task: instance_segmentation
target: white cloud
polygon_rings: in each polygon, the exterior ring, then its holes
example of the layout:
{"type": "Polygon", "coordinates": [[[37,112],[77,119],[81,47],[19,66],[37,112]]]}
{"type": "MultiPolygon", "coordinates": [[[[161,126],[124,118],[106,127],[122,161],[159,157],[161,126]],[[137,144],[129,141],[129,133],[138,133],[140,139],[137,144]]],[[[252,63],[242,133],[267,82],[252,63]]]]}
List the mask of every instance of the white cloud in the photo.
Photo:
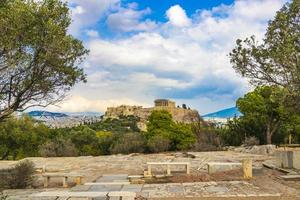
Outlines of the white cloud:
{"type": "MultiPolygon", "coordinates": [[[[114,104],[110,102],[143,104],[152,105],[153,98],[166,97],[172,97],[181,102],[189,103],[193,108],[198,108],[202,114],[223,107],[234,105],[234,100],[248,90],[249,86],[246,81],[237,75],[232,68],[227,55],[234,46],[236,38],[244,38],[255,34],[259,39],[263,38],[268,23],[286,0],[236,0],[234,4],[228,6],[221,5],[210,10],[199,10],[189,19],[182,7],[176,6],[171,7],[166,13],[169,21],[165,23],[156,23],[143,18],[151,12],[147,9],[138,10],[138,4],[130,4],[125,8],[120,6],[117,0],[107,0],[95,1],[89,0],[90,4],[97,2],[107,2],[101,12],[106,12],[110,6],[115,5],[114,12],[110,13],[106,21],[110,27],[118,31],[131,33],[111,39],[96,38],[92,37],[85,43],[90,50],[90,54],[85,65],[89,75],[87,84],[77,86],[73,92],[72,100],[63,107],[75,111],[94,109],[101,112],[105,107],[114,104]],[[148,24],[152,22],[153,26],[148,24]]],[[[86,19],[89,8],[81,3],[82,11],[78,8],[77,14],[81,21],[75,23],[81,23],[86,20],[91,25],[100,18],[90,21],[86,19]]]]}
{"type": "Polygon", "coordinates": [[[173,6],[167,10],[166,14],[171,24],[178,27],[182,27],[189,26],[191,24],[191,20],[188,18],[184,9],[178,5],[174,5],[176,6],[173,6]]]}
{"type": "Polygon", "coordinates": [[[72,10],[72,14],[75,15],[80,15],[85,13],[85,11],[82,6],[77,6],[74,8],[70,10],[72,10]]]}
{"type": "Polygon", "coordinates": [[[152,30],[156,27],[156,23],[152,21],[147,19],[148,20],[141,21],[145,16],[150,14],[152,9],[148,8],[147,8],[143,10],[137,10],[138,8],[137,4],[133,3],[132,3],[128,5],[128,8],[119,7],[117,11],[117,12],[110,14],[107,19],[107,23],[110,28],[111,29],[117,31],[129,32],[132,31],[147,31],[152,30]]]}
{"type": "Polygon", "coordinates": [[[78,36],[81,34],[84,29],[94,25],[112,9],[119,6],[120,0],[69,0],[68,3],[74,6],[71,6],[72,19],[73,21],[71,25],[69,30],[72,35],[78,36]]]}
{"type": "Polygon", "coordinates": [[[193,85],[189,82],[184,82],[179,80],[168,78],[161,78],[156,76],[156,75],[149,73],[134,73],[130,75],[129,76],[128,81],[132,81],[139,84],[147,85],[151,86],[160,87],[167,89],[172,88],[176,88],[183,89],[193,85]]]}
{"type": "Polygon", "coordinates": [[[96,38],[100,36],[99,35],[98,31],[90,29],[91,30],[86,30],[86,34],[90,37],[96,38]]]}
{"type": "Polygon", "coordinates": [[[142,102],[139,102],[132,99],[126,98],[111,99],[105,100],[101,99],[97,100],[93,100],[79,96],[71,96],[60,104],[59,106],[51,106],[50,105],[49,110],[53,111],[62,112],[88,112],[86,111],[100,112],[104,113],[105,112],[107,107],[110,107],[124,105],[142,105],[146,107],[150,106],[149,105],[142,102]]]}

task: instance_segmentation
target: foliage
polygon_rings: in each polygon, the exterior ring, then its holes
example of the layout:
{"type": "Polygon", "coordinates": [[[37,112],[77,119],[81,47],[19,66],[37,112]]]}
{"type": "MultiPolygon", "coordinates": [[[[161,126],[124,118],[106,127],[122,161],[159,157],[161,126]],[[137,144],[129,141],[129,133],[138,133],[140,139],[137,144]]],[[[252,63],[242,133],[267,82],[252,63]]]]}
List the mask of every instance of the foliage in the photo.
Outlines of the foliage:
{"type": "Polygon", "coordinates": [[[38,156],[37,148],[41,144],[45,142],[46,138],[49,133],[49,129],[45,126],[41,124],[35,124],[28,116],[24,116],[23,118],[17,119],[12,118],[8,119],[5,123],[0,123],[0,159],[7,159],[10,157],[13,159],[18,159],[31,156],[38,156]]]}
{"type": "Polygon", "coordinates": [[[274,86],[273,87],[269,86],[261,86],[263,87],[258,87],[252,92],[247,93],[244,97],[238,99],[237,106],[242,114],[243,114],[242,118],[246,118],[252,120],[260,120],[260,125],[264,128],[265,132],[261,132],[262,135],[264,133],[266,140],[267,145],[272,143],[272,137],[278,129],[288,118],[288,113],[285,108],[283,104],[285,92],[282,88],[274,86]]]}
{"type": "Polygon", "coordinates": [[[89,125],[90,128],[96,131],[108,131],[116,133],[134,132],[138,132],[140,131],[137,125],[137,123],[139,120],[137,117],[133,116],[122,116],[118,119],[111,119],[109,118],[99,122],[89,125]]]}
{"type": "Polygon", "coordinates": [[[220,135],[225,145],[240,145],[246,142],[248,138],[254,137],[258,139],[260,144],[268,144],[272,143],[277,144],[286,143],[289,134],[293,135],[293,142],[295,143],[299,142],[299,124],[300,116],[290,111],[284,104],[286,90],[280,87],[272,86],[262,86],[257,88],[253,91],[248,93],[237,101],[237,105],[243,116],[228,121],[226,128],[220,131],[220,135]]]}
{"type": "Polygon", "coordinates": [[[84,156],[85,155],[97,155],[98,153],[98,147],[97,149],[98,143],[98,139],[95,131],[92,129],[86,126],[82,126],[81,128],[80,126],[80,130],[72,130],[71,133],[71,139],[75,146],[78,150],[79,154],[84,156]]]}
{"type": "Polygon", "coordinates": [[[147,146],[150,152],[155,153],[168,151],[170,147],[170,141],[169,139],[159,135],[155,136],[154,136],[149,139],[147,143],[147,146]]]}
{"type": "Polygon", "coordinates": [[[258,44],[254,36],[243,40],[238,39],[235,47],[230,54],[231,62],[235,70],[241,75],[250,79],[251,83],[258,85],[276,85],[287,89],[288,93],[286,97],[286,102],[300,112],[299,100],[300,98],[300,73],[299,69],[300,63],[300,7],[299,0],[293,0],[284,5],[282,9],[278,11],[274,19],[270,22],[262,44],[258,44]]]}
{"type": "Polygon", "coordinates": [[[168,111],[162,110],[154,110],[149,117],[147,127],[147,131],[146,136],[148,140],[155,136],[160,136],[162,137],[170,140],[170,149],[168,150],[185,150],[191,148],[192,146],[195,142],[195,136],[193,133],[190,125],[183,124],[181,123],[177,123],[173,121],[172,116],[168,111]]]}
{"type": "Polygon", "coordinates": [[[58,139],[48,141],[40,146],[39,149],[39,154],[44,157],[68,157],[77,156],[78,154],[77,150],[75,146],[70,139],[56,138],[58,139]]]}
{"type": "Polygon", "coordinates": [[[0,6],[0,78],[0,121],[8,117],[15,111],[23,111],[28,107],[37,105],[44,106],[55,103],[63,98],[66,92],[69,91],[74,84],[80,81],[85,81],[85,76],[83,72],[79,67],[88,51],[84,47],[81,41],[68,34],[68,28],[71,22],[71,18],[67,4],[59,0],[45,0],[37,1],[29,0],[25,1],[21,0],[2,0],[0,6]]]}
{"type": "Polygon", "coordinates": [[[196,138],[194,134],[190,125],[188,124],[180,123],[176,123],[173,130],[173,134],[170,136],[171,144],[173,145],[172,149],[177,150],[187,150],[192,148],[196,140],[196,138]]]}
{"type": "Polygon", "coordinates": [[[99,131],[95,133],[98,139],[98,150],[101,155],[109,155],[110,153],[110,148],[112,145],[115,138],[111,132],[107,131],[99,131]]]}
{"type": "Polygon", "coordinates": [[[239,129],[240,127],[238,123],[236,122],[240,119],[234,118],[232,119],[234,120],[228,120],[225,128],[221,128],[219,132],[219,135],[221,139],[223,145],[228,146],[237,146],[241,145],[243,140],[244,140],[244,132],[239,129]]]}
{"type": "Polygon", "coordinates": [[[8,197],[8,195],[4,195],[3,192],[0,192],[0,200],[6,200],[8,197]]]}
{"type": "MultiPolygon", "coordinates": [[[[139,132],[134,132],[128,126],[133,128],[136,127],[136,123],[135,118],[129,117],[124,117],[121,119],[109,120],[105,120],[99,123],[86,126],[82,126],[70,128],[50,129],[44,125],[36,121],[25,115],[18,118],[10,118],[0,124],[0,159],[21,159],[25,157],[42,156],[50,157],[55,156],[66,156],[89,155],[107,155],[111,154],[112,144],[126,133],[132,133],[139,134],[139,132]],[[111,127],[112,131],[103,130],[104,128],[111,127]],[[91,127],[98,128],[95,130],[91,128],[91,127]]],[[[146,142],[144,145],[146,149],[146,142]]]]}
{"type": "Polygon", "coordinates": [[[23,189],[29,186],[31,186],[34,180],[34,166],[33,162],[26,160],[18,163],[15,167],[8,169],[4,169],[0,170],[0,188],[19,189],[23,189]]]}
{"type": "Polygon", "coordinates": [[[196,136],[196,141],[194,145],[194,150],[197,151],[212,151],[219,150],[221,146],[220,138],[219,136],[218,129],[213,125],[207,124],[203,121],[199,120],[199,121],[192,124],[192,128],[193,132],[196,136]]]}
{"type": "Polygon", "coordinates": [[[135,153],[141,153],[145,151],[145,144],[146,142],[143,136],[139,133],[125,133],[118,137],[111,147],[111,153],[116,154],[120,153],[124,154],[135,153]]]}

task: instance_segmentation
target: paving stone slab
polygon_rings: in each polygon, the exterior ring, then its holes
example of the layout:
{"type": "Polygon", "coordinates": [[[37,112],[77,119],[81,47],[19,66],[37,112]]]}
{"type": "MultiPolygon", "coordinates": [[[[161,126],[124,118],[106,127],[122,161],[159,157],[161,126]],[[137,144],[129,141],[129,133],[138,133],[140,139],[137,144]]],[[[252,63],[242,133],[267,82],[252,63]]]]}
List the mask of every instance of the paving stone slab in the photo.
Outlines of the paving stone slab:
{"type": "Polygon", "coordinates": [[[176,186],[170,186],[168,187],[168,191],[171,193],[182,193],[183,195],[184,191],[183,186],[178,186],[180,185],[176,186]]]}
{"type": "Polygon", "coordinates": [[[128,174],[103,174],[102,177],[112,177],[125,178],[127,179],[128,178],[128,174]]]}
{"type": "Polygon", "coordinates": [[[90,183],[85,183],[86,186],[102,185],[130,185],[130,182],[94,182],[90,183]]]}
{"type": "Polygon", "coordinates": [[[98,198],[93,198],[93,200],[107,200],[107,197],[96,197],[98,198]]]}
{"type": "Polygon", "coordinates": [[[73,191],[87,191],[92,187],[88,185],[78,185],[76,186],[71,188],[70,190],[73,191]]]}
{"type": "Polygon", "coordinates": [[[89,191],[102,192],[120,191],[121,191],[121,190],[123,186],[121,185],[94,185],[93,187],[92,185],[89,191]]]}
{"type": "Polygon", "coordinates": [[[126,191],[137,192],[141,192],[143,186],[141,185],[136,184],[133,184],[129,185],[125,185],[123,186],[121,191],[126,191]]]}

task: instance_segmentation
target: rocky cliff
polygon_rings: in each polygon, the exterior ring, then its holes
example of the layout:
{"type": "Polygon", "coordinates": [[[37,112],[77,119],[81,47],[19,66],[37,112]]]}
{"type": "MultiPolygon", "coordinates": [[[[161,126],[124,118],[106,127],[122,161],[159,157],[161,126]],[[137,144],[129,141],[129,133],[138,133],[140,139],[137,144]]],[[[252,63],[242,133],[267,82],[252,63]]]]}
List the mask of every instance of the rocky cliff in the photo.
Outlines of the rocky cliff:
{"type": "Polygon", "coordinates": [[[104,116],[104,119],[111,118],[118,118],[121,116],[127,116],[132,115],[137,117],[141,120],[138,124],[139,128],[144,131],[146,130],[146,125],[148,118],[153,110],[167,110],[172,116],[174,121],[178,122],[187,123],[195,122],[195,121],[199,120],[199,114],[197,110],[186,109],[178,107],[176,107],[175,102],[174,102],[167,100],[156,100],[155,102],[155,106],[150,108],[144,108],[141,106],[132,106],[124,105],[116,107],[111,107],[107,108],[107,110],[104,116]]]}

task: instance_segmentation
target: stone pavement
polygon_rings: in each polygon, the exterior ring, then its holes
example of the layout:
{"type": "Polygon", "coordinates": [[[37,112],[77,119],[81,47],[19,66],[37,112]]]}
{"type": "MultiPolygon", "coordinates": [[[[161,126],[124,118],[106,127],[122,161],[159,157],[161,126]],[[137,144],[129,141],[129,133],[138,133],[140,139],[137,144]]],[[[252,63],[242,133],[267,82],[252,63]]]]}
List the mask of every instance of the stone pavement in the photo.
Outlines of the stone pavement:
{"type": "MultiPolygon", "coordinates": [[[[222,198],[227,197],[270,197],[277,197],[282,194],[276,192],[266,191],[247,182],[243,181],[229,181],[227,182],[205,182],[183,183],[152,184],[140,184],[118,185],[120,186],[112,185],[82,185],[74,187],[68,190],[62,189],[48,189],[45,191],[72,191],[81,192],[96,191],[100,192],[103,191],[107,192],[108,191],[112,192],[117,191],[127,191],[136,192],[137,196],[141,195],[142,196],[149,199],[154,199],[158,198],[160,199],[167,198],[171,199],[175,197],[183,198],[220,197],[222,198]]],[[[29,195],[36,194],[43,191],[31,190],[28,191],[24,190],[14,190],[10,191],[8,190],[4,193],[9,195],[9,200],[33,200],[29,195]]],[[[118,179],[114,179],[110,177],[104,177],[97,180],[104,181],[118,181],[122,177],[118,177],[118,179]]],[[[49,197],[39,198],[39,200],[54,200],[57,198],[49,197]]],[[[95,200],[107,200],[103,197],[101,198],[95,198],[95,200]]],[[[113,197],[109,200],[117,200],[120,198],[113,197]]],[[[86,200],[86,198],[79,198],[82,200],[86,200]]],[[[123,198],[123,200],[128,200],[130,199],[123,198]]],[[[63,198],[58,199],[62,200],[63,198]]]]}
{"type": "MultiPolygon", "coordinates": [[[[101,192],[124,191],[136,192],[137,195],[152,199],[153,198],[161,198],[180,197],[184,198],[191,197],[261,197],[280,196],[280,193],[269,193],[260,189],[252,184],[245,181],[204,182],[182,183],[151,184],[122,184],[127,181],[128,174],[117,174],[113,175],[103,175],[102,177],[98,178],[95,184],[100,183],[120,182],[120,185],[109,185],[111,184],[103,185],[93,185],[85,188],[81,186],[76,187],[71,190],[77,191],[81,188],[86,191],[101,192]]],[[[96,200],[103,200],[106,198],[98,198],[96,200]]]]}

